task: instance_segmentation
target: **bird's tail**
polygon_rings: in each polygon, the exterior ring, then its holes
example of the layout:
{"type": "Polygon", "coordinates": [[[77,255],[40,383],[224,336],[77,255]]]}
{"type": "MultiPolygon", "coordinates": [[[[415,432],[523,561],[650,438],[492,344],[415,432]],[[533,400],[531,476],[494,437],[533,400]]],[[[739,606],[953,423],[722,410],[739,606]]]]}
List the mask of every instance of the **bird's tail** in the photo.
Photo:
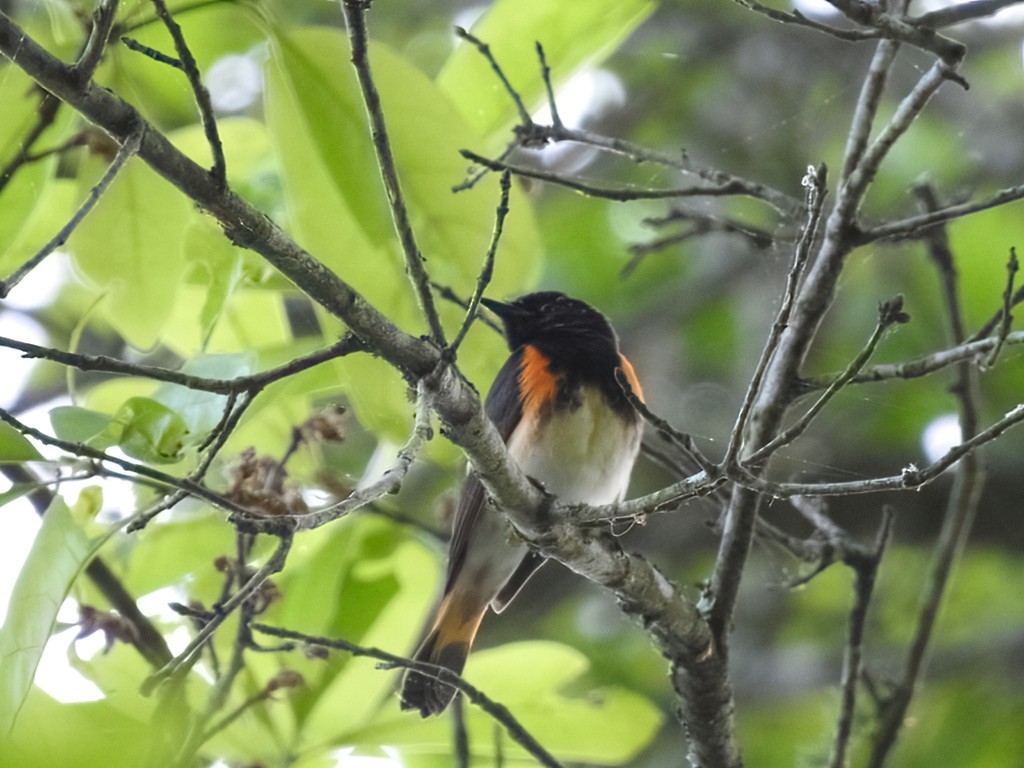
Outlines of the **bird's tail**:
{"type": "MultiPolygon", "coordinates": [[[[431,663],[445,668],[457,674],[461,674],[487,606],[477,606],[473,600],[453,592],[446,596],[442,602],[434,626],[413,657],[414,661],[431,663]]],[[[401,690],[401,708],[408,710],[418,710],[423,717],[443,712],[455,697],[456,689],[428,675],[414,670],[408,670],[401,690]]]]}

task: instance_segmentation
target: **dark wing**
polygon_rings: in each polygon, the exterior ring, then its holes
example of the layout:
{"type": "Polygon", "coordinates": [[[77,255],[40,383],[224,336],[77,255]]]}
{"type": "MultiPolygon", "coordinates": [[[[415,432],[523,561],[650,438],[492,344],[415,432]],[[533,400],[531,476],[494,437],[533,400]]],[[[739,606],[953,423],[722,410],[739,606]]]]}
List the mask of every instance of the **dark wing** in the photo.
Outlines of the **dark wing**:
{"type": "MultiPolygon", "coordinates": [[[[500,370],[485,400],[485,412],[496,427],[503,441],[507,441],[521,418],[522,413],[518,380],[522,357],[522,348],[518,348],[508,359],[500,370]]],[[[461,567],[470,534],[487,500],[486,491],[474,472],[470,471],[461,493],[456,513],[452,540],[450,546],[445,592],[449,591],[456,575],[461,567]]]]}

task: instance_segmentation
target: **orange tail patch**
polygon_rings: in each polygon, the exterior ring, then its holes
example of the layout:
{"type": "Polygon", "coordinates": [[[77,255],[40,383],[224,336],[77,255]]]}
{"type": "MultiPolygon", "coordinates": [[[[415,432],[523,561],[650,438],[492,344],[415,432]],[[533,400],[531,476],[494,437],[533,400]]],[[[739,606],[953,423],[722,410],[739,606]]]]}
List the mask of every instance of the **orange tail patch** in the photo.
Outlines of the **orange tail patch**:
{"type": "MultiPolygon", "coordinates": [[[[448,669],[457,674],[461,673],[486,610],[486,604],[480,608],[474,596],[460,591],[448,594],[442,601],[434,627],[414,656],[414,660],[434,664],[448,669]]],[[[457,689],[425,674],[412,670],[406,674],[401,693],[401,705],[403,709],[417,709],[423,717],[443,712],[454,698],[457,689]]]]}

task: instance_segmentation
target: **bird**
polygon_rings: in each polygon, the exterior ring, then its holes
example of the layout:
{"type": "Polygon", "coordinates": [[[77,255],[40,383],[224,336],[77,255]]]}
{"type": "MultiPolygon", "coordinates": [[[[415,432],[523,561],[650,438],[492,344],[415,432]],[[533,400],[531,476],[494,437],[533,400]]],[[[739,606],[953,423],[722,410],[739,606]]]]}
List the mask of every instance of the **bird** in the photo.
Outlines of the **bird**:
{"type": "MultiPolygon", "coordinates": [[[[585,302],[554,291],[530,293],[508,303],[484,297],[480,302],[500,318],[511,354],[498,373],[485,401],[485,411],[505,442],[510,456],[525,474],[562,502],[602,505],[623,499],[641,443],[643,419],[616,379],[616,370],[621,371],[635,396],[642,401],[643,393],[631,362],[620,352],[618,337],[606,317],[585,302]]],[[[430,629],[412,659],[431,663],[461,674],[479,628],[489,608],[500,614],[545,560],[511,533],[499,510],[489,502],[481,481],[471,471],[463,485],[454,518],[443,596],[430,629]]],[[[455,697],[456,688],[411,668],[406,673],[400,693],[401,709],[418,711],[423,718],[442,713],[455,697]]]]}

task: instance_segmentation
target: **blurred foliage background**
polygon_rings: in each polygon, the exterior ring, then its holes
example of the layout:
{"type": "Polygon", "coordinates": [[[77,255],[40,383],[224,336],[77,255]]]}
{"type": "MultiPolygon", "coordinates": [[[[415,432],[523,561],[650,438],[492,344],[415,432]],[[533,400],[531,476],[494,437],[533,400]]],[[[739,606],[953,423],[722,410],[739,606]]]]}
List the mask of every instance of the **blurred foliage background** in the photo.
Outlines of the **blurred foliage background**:
{"type": "MultiPolygon", "coordinates": [[[[464,297],[471,292],[493,223],[497,179],[486,177],[469,192],[450,192],[471,170],[459,148],[495,156],[510,138],[515,108],[475,50],[457,42],[452,25],[466,26],[486,41],[531,110],[544,107],[535,40],[544,44],[565,121],[773,186],[799,200],[806,167],[825,161],[837,174],[853,108],[873,48],[776,23],[725,0],[463,3],[377,0],[369,16],[375,70],[422,248],[434,281],[464,297]]],[[[490,295],[503,298],[543,286],[584,298],[610,315],[643,382],[650,407],[719,457],[782,294],[797,226],[761,202],[738,198],[619,202],[585,197],[554,185],[518,181],[490,295]],[[675,212],[740,223],[759,237],[719,232],[685,237],[675,212]]],[[[253,255],[235,248],[178,192],[133,160],[67,245],[0,305],[2,335],[228,378],[279,364],[334,341],[344,330],[253,255]]],[[[308,0],[170,3],[214,96],[233,186],[408,331],[423,331],[393,238],[335,3],[308,0]]],[[[501,617],[486,622],[467,677],[509,707],[555,754],[573,764],[680,765],[685,751],[664,665],[644,635],[597,589],[549,565],[501,617]]],[[[986,449],[987,482],[976,525],[942,614],[927,678],[893,759],[893,765],[1015,765],[1024,751],[1022,553],[1021,434],[1012,432],[986,449]]],[[[404,653],[412,649],[440,583],[447,521],[463,470],[457,452],[438,438],[400,492],[371,511],[301,536],[276,584],[281,594],[262,621],[404,653]]],[[[761,542],[754,549],[735,621],[732,661],[742,742],[749,765],[823,765],[834,728],[852,574],[836,566],[796,591],[787,587],[803,566],[761,542]]],[[[392,673],[335,653],[326,661],[291,654],[249,654],[228,712],[284,667],[301,671],[306,685],[253,708],[207,743],[204,760],[233,765],[360,766],[360,754],[411,766],[450,765],[451,725],[398,712],[392,673]]],[[[947,204],[1020,184],[1024,175],[1022,14],[1011,12],[954,30],[971,48],[962,72],[971,90],[947,84],[883,166],[863,214],[870,224],[916,213],[913,186],[930,181],[947,204]]],[[[411,426],[412,408],[400,377],[377,360],[352,356],[276,383],[256,401],[225,448],[225,463],[248,446],[280,458],[295,426],[329,402],[348,406],[343,441],[304,446],[287,464],[291,482],[315,502],[343,493],[387,467],[411,426]]],[[[154,442],[135,448],[135,458],[186,474],[224,399],[140,379],[76,373],[0,350],[8,385],[2,406],[53,430],[130,450],[125,427],[184,430],[166,454],[154,442]],[[137,397],[172,413],[124,408],[137,397]]],[[[63,634],[71,664],[103,692],[94,702],[65,703],[34,687],[3,750],[26,765],[71,765],[161,763],[151,723],[167,714],[136,692],[148,669],[132,648],[88,649],[63,634]]],[[[922,379],[848,387],[771,469],[777,479],[812,481],[880,477],[928,460],[925,430],[956,409],[948,370],[922,379]]],[[[949,345],[937,273],[921,242],[876,243],[854,252],[805,372],[818,377],[841,370],[869,337],[879,302],[902,293],[911,322],[888,335],[874,362],[908,361],[949,345]]],[[[106,539],[100,552],[178,651],[190,624],[165,610],[167,601],[214,603],[223,577],[212,563],[234,550],[234,531],[218,513],[193,501],[137,534],[106,539]]],[[[868,625],[867,665],[878,685],[898,674],[951,482],[942,478],[918,492],[841,498],[829,505],[835,520],[868,543],[886,503],[896,510],[895,541],[883,564],[868,625]]],[[[0,209],[0,271],[6,276],[65,223],[117,150],[64,107],[45,136],[45,147],[76,139],[76,147],[23,168],[4,190],[0,209]]],[[[949,227],[969,333],[1001,307],[1009,249],[1021,245],[1021,202],[963,218],[949,227]]],[[[209,157],[186,80],[177,72],[114,42],[96,79],[129,101],[201,163],[209,157]]],[[[715,555],[717,503],[706,499],[621,533],[697,596],[715,555]]],[[[94,541],[154,493],[142,486],[94,479],[58,486],[66,506],[53,535],[94,541]]],[[[692,176],[560,144],[527,159],[542,167],[608,187],[670,187],[692,182],[692,176]]],[[[4,1],[0,8],[66,61],[80,46],[89,3],[4,1]]],[[[0,161],[8,162],[34,119],[38,99],[25,75],[3,63],[0,161]]],[[[987,424],[1020,402],[1024,372],[1018,346],[982,376],[982,419],[987,424]]],[[[506,353],[500,336],[478,323],[460,353],[461,367],[483,390],[506,353]]],[[[171,40],[144,0],[121,2],[126,36],[168,52],[171,40]]],[[[466,712],[474,751],[518,765],[522,755],[477,711],[466,712]]],[[[931,62],[925,53],[903,49],[886,92],[885,116],[931,62]]],[[[103,608],[97,591],[72,571],[45,588],[103,608]]],[[[655,490],[678,476],[649,460],[640,460],[632,494],[655,490]]],[[[810,531],[784,500],[764,505],[764,516],[800,536],[810,531]]],[[[195,674],[180,719],[201,711],[211,678],[195,674]]],[[[800,5],[812,17],[840,24],[827,6],[800,5]]],[[[872,726],[871,701],[862,695],[861,734],[872,726]]],[[[222,659],[231,652],[230,626],[214,643],[222,659]]],[[[463,310],[445,303],[444,320],[454,330],[463,310]]],[[[57,465],[50,454],[34,470],[49,478],[57,465]]]]}

